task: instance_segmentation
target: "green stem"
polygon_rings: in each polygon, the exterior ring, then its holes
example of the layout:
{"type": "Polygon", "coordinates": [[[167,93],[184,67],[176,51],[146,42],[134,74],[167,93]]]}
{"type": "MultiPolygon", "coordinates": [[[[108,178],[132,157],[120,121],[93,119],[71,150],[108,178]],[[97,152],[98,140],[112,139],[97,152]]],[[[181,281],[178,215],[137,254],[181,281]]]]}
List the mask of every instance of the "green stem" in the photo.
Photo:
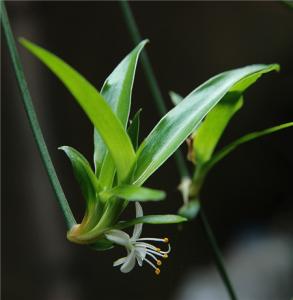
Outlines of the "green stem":
{"type": "Polygon", "coordinates": [[[14,37],[10,25],[4,2],[1,0],[1,7],[0,5],[1,13],[1,21],[6,39],[10,55],[13,65],[19,88],[21,92],[24,106],[29,122],[33,135],[39,151],[46,170],[60,206],[64,215],[67,225],[69,229],[76,223],[61,186],[59,181],[51,159],[45,142],[42,133],[33,104],[31,98],[25,78],[19,55],[16,47],[14,37]]]}
{"type": "Polygon", "coordinates": [[[233,288],[231,281],[225,268],[225,267],[221,253],[214,235],[211,228],[209,224],[206,216],[203,210],[202,205],[201,208],[199,212],[200,220],[206,236],[211,246],[215,262],[218,270],[226,287],[226,288],[231,300],[237,300],[236,294],[233,288]]]}
{"type": "MultiPolygon", "coordinates": [[[[212,232],[212,231],[203,212],[201,212],[200,217],[202,221],[202,225],[205,233],[214,255],[215,259],[216,265],[224,283],[228,292],[230,296],[231,300],[237,300],[236,295],[234,291],[222,261],[220,251],[212,232]]],[[[157,108],[161,115],[164,115],[167,111],[163,98],[149,60],[146,50],[143,50],[141,58],[142,62],[143,69],[150,89],[156,104],[157,108]]],[[[130,7],[127,0],[120,0],[119,3],[129,32],[134,44],[138,44],[142,39],[140,35],[138,27],[136,23],[130,7]]],[[[182,177],[187,176],[189,172],[182,154],[179,150],[175,154],[176,163],[179,172],[182,177]]]]}
{"type": "MultiPolygon", "coordinates": [[[[167,109],[161,92],[158,83],[156,79],[146,50],[143,50],[141,57],[142,65],[144,73],[156,106],[158,111],[162,116],[167,113],[167,109]]],[[[133,15],[129,5],[127,1],[123,0],[119,2],[127,28],[129,32],[134,45],[137,45],[142,39],[133,15]]],[[[180,150],[177,150],[174,155],[175,155],[175,160],[181,177],[188,177],[189,175],[188,169],[186,165],[182,154],[180,150]]]]}

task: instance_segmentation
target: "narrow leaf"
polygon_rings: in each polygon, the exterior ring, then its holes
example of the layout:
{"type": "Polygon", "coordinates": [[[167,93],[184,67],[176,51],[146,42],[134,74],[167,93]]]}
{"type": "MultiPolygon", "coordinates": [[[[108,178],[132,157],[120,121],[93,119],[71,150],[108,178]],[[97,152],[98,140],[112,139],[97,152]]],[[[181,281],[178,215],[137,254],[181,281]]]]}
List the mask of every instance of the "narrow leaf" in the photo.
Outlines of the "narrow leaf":
{"type": "Polygon", "coordinates": [[[88,206],[90,206],[97,201],[96,197],[96,193],[100,192],[101,188],[99,183],[88,162],[84,156],[75,149],[71,147],[67,146],[63,146],[58,148],[64,151],[70,160],[72,165],[75,176],[80,186],[83,195],[87,202],[88,206]]]}
{"type": "Polygon", "coordinates": [[[243,99],[240,92],[228,92],[223,98],[207,115],[205,119],[201,124],[196,132],[194,136],[193,144],[193,148],[195,160],[197,164],[202,164],[210,159],[218,142],[224,131],[228,123],[235,113],[241,108],[243,103],[243,99]]]}
{"type": "Polygon", "coordinates": [[[208,112],[230,91],[243,91],[245,86],[247,86],[253,82],[264,73],[279,69],[279,65],[253,65],[242,68],[229,71],[220,74],[212,78],[196,89],[181,102],[164,116],[159,122],[140,146],[137,152],[137,164],[134,176],[134,183],[140,185],[170,157],[182,143],[197,127],[208,112]]]}
{"type": "Polygon", "coordinates": [[[236,140],[230,144],[226,146],[214,155],[209,162],[208,161],[204,167],[205,168],[209,170],[212,167],[218,162],[225,157],[239,146],[245,143],[261,137],[267,135],[271,134],[280,130],[282,130],[293,126],[293,122],[283,124],[260,131],[247,134],[236,140]]]}
{"type": "Polygon", "coordinates": [[[110,107],[99,93],[87,80],[71,67],[55,55],[40,47],[24,39],[21,39],[21,44],[42,61],[63,83],[71,93],[83,109],[93,124],[100,134],[108,148],[115,163],[120,181],[125,180],[132,168],[135,157],[135,154],[130,140],[123,126],[112,111],[110,107]]]}
{"type": "Polygon", "coordinates": [[[193,219],[198,215],[200,208],[200,202],[196,199],[192,200],[189,200],[189,202],[185,204],[179,209],[178,214],[183,217],[188,218],[186,219],[191,220],[193,219]]]}
{"type": "Polygon", "coordinates": [[[94,250],[99,251],[103,251],[108,250],[112,248],[113,248],[113,243],[106,239],[101,239],[99,240],[94,243],[90,245],[90,249],[91,248],[94,250]]]}
{"type": "MultiPolygon", "coordinates": [[[[101,90],[101,93],[115,114],[121,122],[124,128],[126,128],[128,121],[130,111],[132,91],[136,68],[139,56],[143,48],[148,40],[144,40],[125,57],[108,77],[105,81],[101,90]]],[[[96,173],[99,177],[102,185],[106,188],[111,187],[115,172],[115,166],[109,153],[102,148],[105,148],[104,144],[99,136],[99,133],[95,129],[94,136],[94,142],[95,148],[94,153],[94,157],[96,169],[96,173]]]]}
{"type": "Polygon", "coordinates": [[[157,201],[162,200],[164,199],[166,195],[164,191],[157,190],[148,188],[131,185],[124,185],[113,188],[112,190],[105,192],[109,195],[117,196],[118,197],[126,200],[133,201],[157,201]]]}
{"type": "Polygon", "coordinates": [[[103,212],[103,204],[100,199],[97,195],[101,188],[99,182],[85,157],[75,149],[67,146],[65,146],[58,148],[64,151],[70,160],[73,168],[74,174],[80,186],[83,196],[86,201],[86,208],[84,217],[81,223],[79,231],[81,232],[89,230],[93,228],[100,218],[103,212]]]}
{"type": "Polygon", "coordinates": [[[133,84],[135,76],[136,69],[139,56],[142,50],[148,41],[144,40],[125,57],[114,70],[105,81],[101,90],[102,94],[114,112],[120,120],[124,127],[126,127],[128,121],[131,104],[131,100],[133,84]]]}
{"type": "Polygon", "coordinates": [[[173,224],[185,222],[187,221],[187,219],[181,216],[177,215],[147,215],[145,216],[133,219],[129,221],[121,222],[114,227],[117,229],[122,229],[133,226],[133,225],[142,223],[147,224],[173,224]]]}

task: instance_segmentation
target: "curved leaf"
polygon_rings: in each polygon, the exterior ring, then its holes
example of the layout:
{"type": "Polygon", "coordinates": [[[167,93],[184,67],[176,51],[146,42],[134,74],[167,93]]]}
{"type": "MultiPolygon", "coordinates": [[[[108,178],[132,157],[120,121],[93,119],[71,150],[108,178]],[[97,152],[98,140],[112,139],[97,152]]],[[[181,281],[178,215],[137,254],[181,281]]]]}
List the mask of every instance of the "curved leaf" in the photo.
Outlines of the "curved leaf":
{"type": "Polygon", "coordinates": [[[208,170],[212,167],[218,162],[225,157],[239,146],[245,143],[261,137],[267,135],[271,134],[280,130],[288,128],[293,126],[293,122],[288,122],[290,123],[287,123],[272,127],[264,130],[251,133],[245,135],[226,146],[214,155],[203,167],[208,170]]]}
{"type": "Polygon", "coordinates": [[[105,193],[109,196],[116,196],[123,199],[130,201],[157,201],[162,200],[164,199],[166,195],[164,191],[157,190],[148,188],[131,185],[121,185],[123,186],[118,186],[109,191],[102,192],[105,193]]]}
{"type": "Polygon", "coordinates": [[[111,242],[108,240],[104,238],[105,239],[100,239],[98,240],[94,243],[90,245],[90,248],[97,251],[103,251],[111,249],[114,247],[112,242],[111,242]]]}
{"type": "Polygon", "coordinates": [[[205,116],[229,91],[242,91],[264,73],[279,69],[279,65],[253,65],[242,68],[229,71],[220,74],[212,78],[197,88],[175,107],[164,116],[155,127],[140,146],[137,153],[136,169],[134,175],[134,183],[140,185],[170,157],[182,143],[197,127],[205,116]]]}
{"type": "Polygon", "coordinates": [[[64,151],[70,160],[73,168],[74,174],[80,186],[83,196],[86,201],[86,210],[85,215],[82,222],[80,226],[80,232],[84,230],[88,230],[94,227],[100,218],[102,214],[103,210],[103,205],[99,198],[97,194],[101,189],[99,182],[85,157],[75,149],[71,147],[67,146],[59,147],[59,149],[64,151]]]}
{"type": "Polygon", "coordinates": [[[228,92],[218,104],[209,112],[204,120],[200,125],[194,136],[193,143],[193,153],[195,160],[197,164],[202,164],[210,159],[218,142],[224,131],[229,121],[238,110],[242,107],[243,103],[243,97],[241,97],[241,93],[239,91],[235,92],[228,92]]]}
{"type": "Polygon", "coordinates": [[[100,134],[108,148],[115,163],[120,181],[122,181],[126,179],[134,163],[135,155],[131,142],[123,126],[104,99],[100,94],[87,80],[71,67],[58,57],[46,50],[22,38],[20,41],[22,45],[38,58],[59,78],[75,98],[100,134]]]}
{"type": "Polygon", "coordinates": [[[81,188],[84,197],[89,204],[96,201],[96,193],[100,192],[101,188],[97,178],[91,168],[90,165],[84,156],[74,148],[67,146],[63,146],[58,148],[59,149],[64,151],[70,160],[72,165],[75,176],[81,188]]]}
{"type": "Polygon", "coordinates": [[[141,217],[137,218],[127,221],[118,223],[115,227],[117,229],[122,229],[133,226],[133,225],[142,223],[145,224],[173,224],[185,222],[187,221],[187,219],[181,216],[177,215],[148,215],[141,217]]]}
{"type": "MultiPolygon", "coordinates": [[[[105,81],[101,90],[101,93],[111,108],[114,113],[121,122],[124,128],[126,128],[130,111],[132,91],[136,68],[139,56],[143,48],[148,40],[144,40],[125,57],[108,77],[105,81]]],[[[109,153],[103,150],[104,144],[99,136],[99,133],[95,129],[94,136],[94,143],[95,147],[94,154],[94,158],[96,171],[95,172],[99,177],[102,185],[107,188],[112,186],[112,184],[115,172],[115,166],[109,153]]]]}
{"type": "Polygon", "coordinates": [[[200,209],[200,202],[196,199],[192,199],[194,200],[191,200],[187,203],[182,206],[181,207],[178,211],[178,213],[179,215],[184,217],[190,220],[194,219],[198,214],[200,209]]]}

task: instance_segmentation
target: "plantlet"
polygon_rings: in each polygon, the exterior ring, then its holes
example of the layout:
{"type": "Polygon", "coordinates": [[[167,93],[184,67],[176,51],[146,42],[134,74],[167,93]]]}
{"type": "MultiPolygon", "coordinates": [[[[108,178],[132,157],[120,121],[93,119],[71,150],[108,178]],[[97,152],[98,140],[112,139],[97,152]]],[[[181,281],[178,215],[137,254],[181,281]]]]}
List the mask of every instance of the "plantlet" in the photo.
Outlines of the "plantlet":
{"type": "MultiPolygon", "coordinates": [[[[137,224],[166,224],[184,222],[186,218],[176,215],[153,215],[143,216],[140,205],[136,204],[137,218],[123,222],[119,218],[130,201],[141,202],[162,200],[165,196],[164,192],[143,187],[144,182],[165,162],[197,127],[201,124],[202,120],[216,104],[228,101],[232,103],[237,102],[244,90],[263,74],[278,69],[278,65],[254,65],[225,72],[213,77],[193,91],[175,107],[164,116],[138,147],[138,141],[140,121],[140,112],[137,113],[130,124],[128,122],[131,104],[131,93],[137,61],[140,53],[147,41],[143,41],[128,55],[123,59],[106,80],[100,92],[75,70],[58,57],[44,49],[22,38],[20,43],[43,62],[62,82],[82,108],[94,126],[94,166],[94,171],[84,156],[71,147],[65,146],[59,148],[67,154],[71,162],[75,176],[80,185],[86,204],[85,215],[81,222],[70,228],[67,235],[68,239],[75,243],[88,245],[97,250],[105,250],[111,248],[114,244],[124,246],[129,254],[117,262],[122,264],[121,271],[130,271],[134,266],[135,258],[140,266],[148,254],[159,266],[162,262],[156,256],[166,256],[168,251],[160,251],[157,247],[141,242],[145,239],[139,238],[141,229],[137,224]],[[135,225],[133,237],[131,238],[121,230],[135,225]]],[[[168,242],[168,238],[156,239],[149,240],[168,242]]],[[[151,262],[157,273],[157,267],[151,262]]]]}

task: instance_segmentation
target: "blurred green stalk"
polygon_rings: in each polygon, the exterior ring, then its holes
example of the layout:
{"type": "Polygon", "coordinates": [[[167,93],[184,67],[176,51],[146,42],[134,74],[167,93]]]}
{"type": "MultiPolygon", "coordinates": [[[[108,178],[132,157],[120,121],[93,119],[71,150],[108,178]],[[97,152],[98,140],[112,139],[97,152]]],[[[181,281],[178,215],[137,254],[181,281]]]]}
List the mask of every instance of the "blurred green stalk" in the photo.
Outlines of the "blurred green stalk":
{"type": "MultiPolygon", "coordinates": [[[[212,250],[216,265],[224,283],[231,300],[237,300],[236,294],[232,285],[231,281],[225,268],[222,255],[218,246],[214,235],[206,217],[202,208],[202,206],[199,213],[201,223],[208,241],[212,250]]],[[[150,62],[149,58],[145,49],[144,49],[141,55],[142,66],[149,86],[151,92],[159,113],[163,116],[167,111],[158,83],[156,79],[152,68],[150,62]]],[[[137,45],[142,39],[137,25],[127,0],[120,0],[119,2],[127,28],[134,44],[137,45]]],[[[188,169],[185,163],[182,153],[178,150],[175,154],[176,164],[181,176],[188,176],[188,169]]]]}
{"type": "Polygon", "coordinates": [[[43,136],[31,98],[25,78],[19,55],[16,47],[14,37],[10,25],[4,2],[0,0],[0,13],[1,21],[6,39],[9,51],[18,84],[19,88],[21,92],[23,104],[28,118],[30,127],[31,129],[40,154],[52,186],[57,198],[59,204],[64,215],[67,225],[69,230],[76,222],[73,215],[63,191],[55,170],[51,159],[43,136]]]}

